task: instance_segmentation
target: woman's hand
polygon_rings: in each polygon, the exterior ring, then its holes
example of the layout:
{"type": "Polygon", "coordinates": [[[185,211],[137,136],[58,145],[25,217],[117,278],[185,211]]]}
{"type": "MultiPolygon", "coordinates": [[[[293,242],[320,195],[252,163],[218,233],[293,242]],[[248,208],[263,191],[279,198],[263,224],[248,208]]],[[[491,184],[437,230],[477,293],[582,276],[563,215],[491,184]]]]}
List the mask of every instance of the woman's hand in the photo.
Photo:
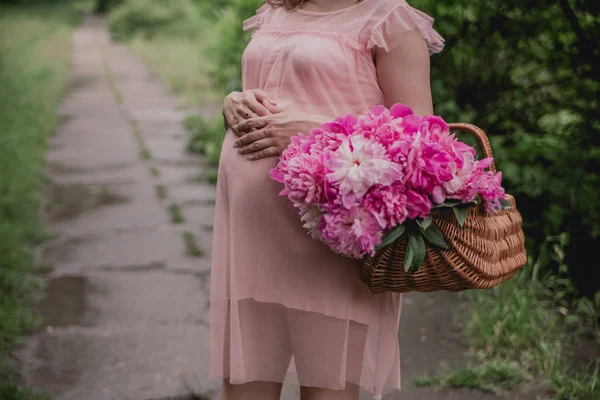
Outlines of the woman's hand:
{"type": "Polygon", "coordinates": [[[288,145],[292,137],[301,132],[307,132],[311,129],[319,126],[323,123],[331,120],[331,118],[319,115],[315,115],[296,111],[284,111],[279,113],[248,119],[239,123],[235,126],[235,130],[250,133],[246,133],[234,142],[234,147],[239,149],[239,153],[246,156],[250,160],[256,160],[269,157],[279,156],[288,145]]]}
{"type": "Polygon", "coordinates": [[[239,130],[235,128],[239,123],[249,118],[266,116],[278,111],[275,101],[269,97],[267,93],[258,89],[255,89],[242,92],[233,92],[224,98],[223,113],[226,125],[231,128],[238,137],[247,132],[239,130]]]}

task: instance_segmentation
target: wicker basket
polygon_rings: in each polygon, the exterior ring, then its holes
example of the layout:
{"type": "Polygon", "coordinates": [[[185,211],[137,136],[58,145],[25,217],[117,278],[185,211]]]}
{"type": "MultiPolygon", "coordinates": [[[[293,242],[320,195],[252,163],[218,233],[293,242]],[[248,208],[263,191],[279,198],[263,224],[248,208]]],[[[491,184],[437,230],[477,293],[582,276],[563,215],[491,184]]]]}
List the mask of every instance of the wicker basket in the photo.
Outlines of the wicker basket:
{"type": "MultiPolygon", "coordinates": [[[[526,264],[526,256],[521,216],[517,210],[514,197],[507,195],[506,199],[513,207],[494,214],[487,213],[481,204],[470,208],[464,226],[460,227],[452,209],[443,208],[433,212],[433,222],[444,235],[448,250],[427,244],[427,256],[417,271],[406,273],[404,269],[404,257],[407,241],[404,237],[378,251],[373,257],[367,257],[363,260],[359,275],[373,293],[418,291],[425,292],[444,290],[457,292],[462,290],[491,288],[514,276],[520,268],[526,264]]],[[[491,146],[485,133],[474,125],[462,123],[449,124],[452,130],[460,130],[472,132],[481,144],[485,157],[492,157],[491,146]]],[[[492,163],[490,169],[495,172],[495,167],[492,163]]]]}

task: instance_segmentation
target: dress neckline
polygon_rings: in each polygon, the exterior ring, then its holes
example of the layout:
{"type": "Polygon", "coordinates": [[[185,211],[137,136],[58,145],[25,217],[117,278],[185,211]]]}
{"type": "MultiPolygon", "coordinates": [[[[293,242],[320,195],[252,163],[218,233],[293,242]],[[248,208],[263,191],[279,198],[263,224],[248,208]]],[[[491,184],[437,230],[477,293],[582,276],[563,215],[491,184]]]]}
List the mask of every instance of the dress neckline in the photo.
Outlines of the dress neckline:
{"type": "Polygon", "coordinates": [[[341,9],[329,11],[314,11],[299,9],[299,8],[294,11],[297,12],[297,13],[307,15],[321,16],[337,14],[345,12],[355,8],[371,0],[363,0],[359,2],[357,2],[357,3],[347,7],[341,9]]]}

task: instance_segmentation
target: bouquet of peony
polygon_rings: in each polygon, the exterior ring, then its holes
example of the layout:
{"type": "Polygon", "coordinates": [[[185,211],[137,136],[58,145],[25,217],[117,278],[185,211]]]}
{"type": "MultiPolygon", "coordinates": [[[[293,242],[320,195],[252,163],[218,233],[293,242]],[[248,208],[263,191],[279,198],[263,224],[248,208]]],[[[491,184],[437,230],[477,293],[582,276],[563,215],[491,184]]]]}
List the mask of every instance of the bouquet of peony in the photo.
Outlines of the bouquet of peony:
{"type": "Polygon", "coordinates": [[[416,116],[407,105],[396,104],[389,109],[379,105],[359,116],[350,115],[325,124],[307,134],[297,134],[283,153],[277,166],[270,173],[272,178],[284,185],[281,195],[287,196],[298,211],[304,226],[313,238],[320,240],[336,252],[352,258],[362,258],[406,235],[408,242],[404,265],[406,271],[414,271],[420,266],[425,256],[425,241],[435,246],[446,247],[443,235],[432,221],[431,211],[441,207],[452,207],[461,226],[466,219],[468,207],[484,202],[486,211],[492,213],[510,206],[504,201],[505,193],[501,185],[501,173],[495,174],[488,170],[493,160],[489,158],[478,160],[474,148],[456,139],[442,118],[435,116],[416,116]]]}

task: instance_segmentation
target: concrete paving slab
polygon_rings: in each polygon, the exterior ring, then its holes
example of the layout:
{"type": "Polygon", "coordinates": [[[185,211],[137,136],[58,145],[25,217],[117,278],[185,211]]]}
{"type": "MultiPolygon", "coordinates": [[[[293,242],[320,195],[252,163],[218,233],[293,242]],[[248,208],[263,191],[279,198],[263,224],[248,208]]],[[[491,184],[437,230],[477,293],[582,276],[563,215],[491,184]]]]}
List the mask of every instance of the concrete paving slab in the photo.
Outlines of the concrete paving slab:
{"type": "Polygon", "coordinates": [[[134,272],[93,273],[84,275],[68,275],[50,279],[47,283],[43,300],[38,309],[46,331],[52,328],[73,326],[92,327],[102,327],[108,329],[119,329],[123,327],[133,327],[151,329],[155,326],[186,325],[196,325],[209,326],[205,309],[208,303],[208,298],[204,290],[205,277],[199,275],[179,274],[166,271],[160,264],[153,268],[151,264],[145,269],[140,269],[134,272]]]}
{"type": "Polygon", "coordinates": [[[176,186],[169,189],[170,198],[176,203],[182,206],[197,205],[210,205],[214,204],[216,193],[216,187],[210,183],[204,182],[200,182],[198,183],[176,186]]]}
{"type": "MultiPolygon", "coordinates": [[[[188,395],[192,393],[184,381],[185,377],[191,375],[203,377],[208,375],[206,360],[208,356],[208,329],[202,326],[177,325],[173,326],[155,326],[151,329],[139,328],[126,328],[116,329],[94,328],[90,329],[80,328],[55,329],[41,333],[22,351],[26,364],[25,380],[29,386],[45,390],[57,400],[105,400],[109,399],[130,400],[158,399],[188,395]]],[[[203,393],[211,393],[218,389],[217,383],[203,383],[203,393]]]]}
{"type": "Polygon", "coordinates": [[[177,260],[187,257],[185,243],[179,231],[168,227],[163,227],[158,229],[138,230],[120,234],[74,235],[62,237],[47,243],[42,247],[41,256],[44,264],[55,265],[56,271],[62,273],[79,273],[87,271],[92,272],[99,270],[124,270],[139,269],[149,265],[167,265],[170,261],[177,265],[177,260]]]}

